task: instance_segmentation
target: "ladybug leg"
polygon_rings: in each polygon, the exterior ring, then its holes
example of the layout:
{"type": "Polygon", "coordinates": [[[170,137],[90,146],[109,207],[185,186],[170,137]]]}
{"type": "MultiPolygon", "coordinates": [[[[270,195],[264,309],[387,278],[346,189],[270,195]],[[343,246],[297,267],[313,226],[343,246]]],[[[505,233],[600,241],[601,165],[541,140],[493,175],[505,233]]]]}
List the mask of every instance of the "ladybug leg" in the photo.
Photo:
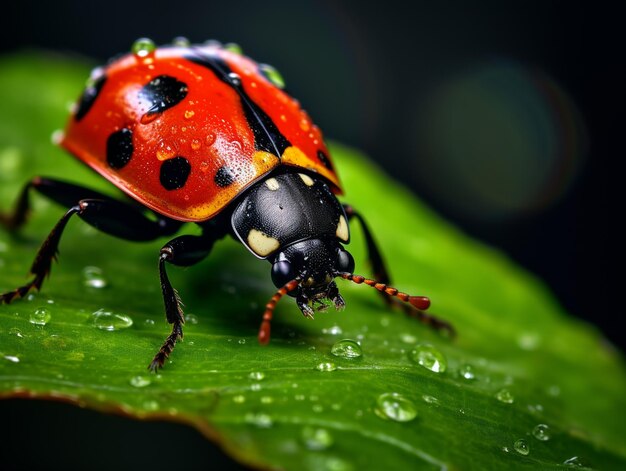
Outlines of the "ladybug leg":
{"type": "Polygon", "coordinates": [[[177,291],[173,288],[167,275],[165,262],[180,266],[189,266],[199,262],[209,254],[217,237],[208,234],[202,236],[184,235],[176,238],[167,243],[160,251],[159,268],[160,281],[164,302],[167,321],[172,325],[172,331],[163,344],[148,367],[151,371],[156,371],[162,367],[174,348],[177,341],[183,338],[182,324],[184,324],[183,305],[177,291]]]}
{"type": "MultiPolygon", "coordinates": [[[[15,299],[23,297],[33,289],[39,290],[46,276],[50,273],[52,261],[56,259],[58,254],[58,247],[63,231],[72,215],[76,214],[86,222],[102,231],[114,236],[136,241],[146,241],[155,239],[160,236],[171,234],[174,227],[179,228],[181,223],[174,221],[154,221],[145,216],[141,210],[128,204],[117,201],[107,196],[88,190],[93,194],[99,195],[103,199],[83,199],[72,204],[63,217],[59,220],[41,246],[29,271],[34,277],[30,282],[12,291],[0,294],[0,303],[10,303],[15,299]]],[[[18,202],[17,208],[12,217],[6,219],[18,223],[12,228],[16,228],[22,224],[29,207],[27,194],[30,187],[38,189],[42,188],[35,179],[26,186],[18,202]]],[[[54,195],[57,187],[53,186],[55,190],[43,194],[54,195]]],[[[64,200],[70,197],[64,196],[57,200],[64,200]]],[[[70,189],[79,187],[68,184],[70,189]]]]}
{"type": "MultiPolygon", "coordinates": [[[[381,253],[366,222],[360,213],[356,212],[352,206],[344,204],[343,207],[349,221],[355,218],[359,221],[365,237],[367,247],[368,257],[372,267],[374,278],[381,283],[388,284],[390,283],[390,276],[382,257],[381,253]]],[[[390,302],[390,297],[385,296],[386,301],[390,302]]]]}

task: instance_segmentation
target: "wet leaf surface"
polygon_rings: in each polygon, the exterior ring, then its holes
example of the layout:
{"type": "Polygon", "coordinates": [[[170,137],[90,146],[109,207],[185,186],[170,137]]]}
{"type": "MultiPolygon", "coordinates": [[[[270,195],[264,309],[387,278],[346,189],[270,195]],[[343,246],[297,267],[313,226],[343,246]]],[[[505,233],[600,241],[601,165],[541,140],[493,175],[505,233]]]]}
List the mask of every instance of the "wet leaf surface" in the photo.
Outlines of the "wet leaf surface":
{"type": "MultiPolygon", "coordinates": [[[[170,268],[170,276],[186,304],[185,338],[160,374],[150,374],[145,368],[169,331],[163,313],[156,265],[158,250],[167,240],[144,244],[131,243],[100,234],[77,219],[70,221],[61,245],[61,255],[41,293],[0,308],[0,396],[58,399],[99,411],[119,413],[135,418],[157,418],[187,423],[221,445],[237,461],[264,468],[349,470],[364,469],[500,469],[586,467],[605,469],[626,469],[625,419],[626,387],[623,359],[593,328],[567,315],[543,284],[498,252],[466,237],[385,176],[381,169],[355,151],[334,144],[333,151],[350,203],[364,212],[383,249],[398,288],[409,293],[430,295],[433,313],[452,322],[460,334],[455,340],[447,339],[397,312],[389,311],[371,288],[338,282],[348,305],[343,312],[320,312],[313,322],[302,317],[292,300],[281,301],[276,314],[271,345],[263,347],[255,341],[263,306],[273,292],[268,263],[258,261],[232,240],[220,241],[207,261],[187,269],[170,268]]],[[[7,211],[24,183],[35,174],[61,177],[117,195],[116,190],[50,143],[52,131],[65,125],[67,104],[77,97],[89,71],[84,65],[59,57],[28,54],[2,58],[0,71],[0,210],[7,211]]],[[[34,195],[35,209],[27,226],[15,237],[0,229],[0,292],[22,284],[37,247],[64,210],[34,195]]],[[[368,274],[360,229],[354,226],[351,250],[357,261],[357,273],[368,274]]]]}

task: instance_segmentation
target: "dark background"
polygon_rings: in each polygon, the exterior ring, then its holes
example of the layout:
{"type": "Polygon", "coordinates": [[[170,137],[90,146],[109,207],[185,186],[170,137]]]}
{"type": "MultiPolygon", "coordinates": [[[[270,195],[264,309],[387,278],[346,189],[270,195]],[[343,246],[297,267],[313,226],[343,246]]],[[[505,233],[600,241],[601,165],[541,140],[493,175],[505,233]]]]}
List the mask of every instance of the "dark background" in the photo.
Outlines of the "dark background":
{"type": "MultiPolygon", "coordinates": [[[[247,55],[275,66],[285,77],[289,91],[297,97],[329,138],[361,149],[448,219],[474,237],[500,249],[545,281],[568,311],[599,326],[618,348],[624,349],[621,289],[623,252],[614,223],[622,218],[622,181],[614,163],[623,158],[624,96],[624,47],[616,9],[599,2],[581,5],[570,2],[411,2],[405,0],[367,1],[278,1],[246,2],[224,1],[151,2],[67,0],[63,2],[16,1],[4,6],[0,26],[0,53],[9,53],[29,46],[83,55],[99,63],[129,48],[134,39],[145,35],[163,44],[182,34],[195,43],[211,39],[239,43],[247,55]]],[[[173,446],[195,456],[216,456],[210,446],[173,426],[135,423],[75,410],[63,405],[28,407],[14,401],[1,401],[0,414],[14,418],[15,436],[40,440],[32,423],[18,418],[38,416],[46,437],[62,435],[62,428],[54,432],[56,418],[70,416],[79,427],[87,427],[106,450],[124,450],[124,439],[145,447],[144,465],[161,469],[167,464],[154,452],[165,448],[154,444],[168,434],[180,437],[173,446]]],[[[81,462],[81,453],[61,455],[69,464],[81,462]]],[[[23,454],[35,464],[37,452],[23,454]]],[[[78,434],[67,437],[81,441],[78,434]]]]}

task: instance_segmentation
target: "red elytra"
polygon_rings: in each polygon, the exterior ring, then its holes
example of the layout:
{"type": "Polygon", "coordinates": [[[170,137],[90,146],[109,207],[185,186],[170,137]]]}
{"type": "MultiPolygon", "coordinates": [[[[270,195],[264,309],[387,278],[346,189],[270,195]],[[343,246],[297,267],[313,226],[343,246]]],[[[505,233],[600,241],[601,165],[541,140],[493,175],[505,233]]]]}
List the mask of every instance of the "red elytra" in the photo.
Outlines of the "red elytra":
{"type": "MultiPolygon", "coordinates": [[[[180,221],[198,222],[210,219],[245,189],[279,165],[291,165],[315,172],[327,179],[335,193],[342,194],[340,182],[331,162],[321,132],[297,102],[263,74],[258,63],[242,55],[219,46],[211,45],[198,47],[161,47],[145,55],[128,54],[97,71],[93,78],[102,82],[96,98],[84,116],[70,118],[60,145],[132,197],[156,212],[180,221]],[[172,78],[184,85],[184,98],[169,106],[166,113],[150,113],[150,101],[142,93],[146,86],[163,76],[172,78]],[[132,133],[132,158],[121,168],[114,168],[107,160],[107,142],[110,135],[126,128],[132,133]],[[191,167],[182,187],[168,190],[162,185],[160,170],[163,162],[183,155],[191,167]],[[265,114],[273,128],[287,142],[287,146],[259,149],[252,126],[258,126],[256,132],[267,133],[270,141],[276,137],[263,127],[263,120],[254,121],[255,109],[257,114],[265,114]],[[232,180],[226,186],[216,183],[216,175],[223,166],[228,166],[232,180]],[[224,67],[218,73],[205,65],[208,63],[224,67]]],[[[164,94],[165,101],[172,98],[164,94]]]]}

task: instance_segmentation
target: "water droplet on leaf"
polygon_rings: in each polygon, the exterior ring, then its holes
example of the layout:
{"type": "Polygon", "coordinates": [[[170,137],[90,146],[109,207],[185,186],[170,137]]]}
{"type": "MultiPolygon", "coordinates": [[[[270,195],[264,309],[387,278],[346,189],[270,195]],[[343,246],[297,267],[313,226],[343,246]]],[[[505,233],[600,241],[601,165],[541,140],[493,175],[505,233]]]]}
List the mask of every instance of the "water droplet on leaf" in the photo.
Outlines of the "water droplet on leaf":
{"type": "Polygon", "coordinates": [[[94,266],[88,266],[83,269],[83,283],[86,287],[99,289],[103,288],[107,286],[107,280],[104,278],[102,269],[98,267],[94,266]]]}
{"type": "Polygon", "coordinates": [[[475,375],[474,370],[472,366],[468,364],[464,364],[459,368],[459,372],[460,376],[467,380],[473,380],[475,379],[475,375]]]}
{"type": "Polygon", "coordinates": [[[132,326],[133,322],[129,316],[104,310],[105,309],[100,309],[92,313],[92,321],[94,326],[100,330],[111,331],[123,330],[132,326]]]}
{"type": "Polygon", "coordinates": [[[307,449],[315,451],[328,449],[333,444],[334,440],[332,436],[328,430],[321,428],[308,426],[302,429],[301,436],[303,442],[307,449]]]}
{"type": "Polygon", "coordinates": [[[265,378],[265,374],[263,372],[259,371],[255,371],[250,373],[249,373],[248,377],[253,380],[255,380],[259,381],[264,379],[265,378]]]}
{"type": "Polygon", "coordinates": [[[270,415],[263,413],[254,413],[250,412],[245,415],[244,419],[247,423],[252,424],[260,428],[269,428],[273,425],[273,421],[270,415]]]}
{"type": "Polygon", "coordinates": [[[514,402],[514,397],[508,389],[504,388],[497,392],[495,396],[497,400],[503,403],[510,404],[514,402]]]}
{"type": "Polygon", "coordinates": [[[315,369],[322,372],[329,372],[334,371],[338,368],[337,367],[334,363],[330,362],[322,362],[317,365],[316,365],[315,369]]]}
{"type": "Polygon", "coordinates": [[[133,387],[142,388],[147,386],[151,384],[151,380],[150,379],[143,376],[138,375],[131,378],[129,382],[133,387]]]}
{"type": "Polygon", "coordinates": [[[356,341],[349,339],[338,340],[332,347],[331,350],[331,354],[343,358],[358,358],[362,356],[362,350],[360,345],[356,341]]]}
{"type": "Polygon", "coordinates": [[[375,411],[380,417],[400,422],[407,422],[417,418],[417,410],[413,402],[409,399],[397,393],[382,393],[377,399],[377,406],[375,411]]]}
{"type": "Polygon", "coordinates": [[[548,425],[544,424],[539,424],[533,428],[532,434],[535,438],[541,441],[547,441],[551,438],[550,435],[550,430],[548,425]]]}
{"type": "Polygon", "coordinates": [[[45,308],[40,307],[35,310],[30,316],[29,321],[30,323],[35,325],[44,326],[50,322],[52,316],[49,310],[45,308]]]}
{"type": "Polygon", "coordinates": [[[411,360],[427,369],[436,373],[442,373],[446,371],[447,367],[447,361],[442,353],[433,346],[428,344],[423,344],[418,346],[410,352],[409,357],[411,360]]]}
{"type": "Polygon", "coordinates": [[[524,456],[529,455],[530,451],[530,449],[528,443],[523,439],[518,439],[514,444],[514,448],[516,452],[524,456]]]}

